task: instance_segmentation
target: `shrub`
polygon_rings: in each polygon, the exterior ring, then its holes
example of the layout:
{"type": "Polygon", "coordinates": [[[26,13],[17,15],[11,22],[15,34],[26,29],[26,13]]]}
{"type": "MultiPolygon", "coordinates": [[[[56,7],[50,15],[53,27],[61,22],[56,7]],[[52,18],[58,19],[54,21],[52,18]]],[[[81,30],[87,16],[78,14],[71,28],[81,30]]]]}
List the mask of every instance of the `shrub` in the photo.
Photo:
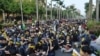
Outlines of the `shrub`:
{"type": "Polygon", "coordinates": [[[0,29],[2,29],[3,25],[1,23],[0,25],[0,29]]]}
{"type": "Polygon", "coordinates": [[[91,20],[87,22],[87,26],[90,31],[94,32],[94,34],[98,35],[96,36],[100,35],[100,22],[97,22],[93,20],[91,20]]]}

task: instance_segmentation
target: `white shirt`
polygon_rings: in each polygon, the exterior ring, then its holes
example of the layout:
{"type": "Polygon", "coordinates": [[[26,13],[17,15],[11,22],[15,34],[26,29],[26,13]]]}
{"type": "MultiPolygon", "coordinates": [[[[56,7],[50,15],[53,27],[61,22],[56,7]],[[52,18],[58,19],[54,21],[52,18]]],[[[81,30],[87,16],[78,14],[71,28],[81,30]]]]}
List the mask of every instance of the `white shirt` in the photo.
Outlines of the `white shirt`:
{"type": "Polygon", "coordinates": [[[95,54],[91,54],[90,56],[97,56],[95,54]]]}
{"type": "Polygon", "coordinates": [[[81,33],[82,29],[82,27],[83,26],[79,25],[78,29],[81,33]]]}

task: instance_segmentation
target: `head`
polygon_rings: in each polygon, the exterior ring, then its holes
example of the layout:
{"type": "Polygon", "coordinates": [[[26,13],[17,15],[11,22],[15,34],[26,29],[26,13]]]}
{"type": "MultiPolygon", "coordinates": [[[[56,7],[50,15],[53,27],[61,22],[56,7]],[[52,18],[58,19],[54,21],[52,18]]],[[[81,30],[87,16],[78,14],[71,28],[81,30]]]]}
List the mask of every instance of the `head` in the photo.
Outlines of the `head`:
{"type": "Polygon", "coordinates": [[[92,52],[90,47],[88,46],[84,46],[82,47],[80,52],[81,56],[90,56],[92,52]]]}
{"type": "Polygon", "coordinates": [[[9,46],[13,46],[14,45],[13,41],[9,41],[8,44],[9,46]]]}
{"type": "Polygon", "coordinates": [[[86,40],[82,41],[81,47],[82,46],[89,46],[90,45],[88,41],[86,40]]]}
{"type": "Polygon", "coordinates": [[[67,40],[71,40],[71,36],[69,34],[66,39],[67,40]]]}
{"type": "Polygon", "coordinates": [[[20,42],[16,42],[16,45],[14,46],[19,47],[21,46],[21,43],[20,42]]]}

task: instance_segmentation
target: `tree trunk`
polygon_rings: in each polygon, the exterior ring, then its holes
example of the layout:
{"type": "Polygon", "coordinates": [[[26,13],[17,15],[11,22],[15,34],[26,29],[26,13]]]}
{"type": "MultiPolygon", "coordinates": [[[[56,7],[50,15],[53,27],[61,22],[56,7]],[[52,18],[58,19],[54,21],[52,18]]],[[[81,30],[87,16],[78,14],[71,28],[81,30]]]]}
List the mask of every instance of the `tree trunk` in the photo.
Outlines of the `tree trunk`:
{"type": "Polygon", "coordinates": [[[92,0],[89,0],[89,19],[92,19],[92,0]]]}
{"type": "Polygon", "coordinates": [[[47,12],[47,0],[46,1],[46,21],[47,19],[47,15],[48,17],[47,12]]]}
{"type": "Polygon", "coordinates": [[[7,22],[9,22],[9,15],[11,14],[7,13],[7,18],[6,16],[7,22]]]}
{"type": "Polygon", "coordinates": [[[36,1],[36,13],[37,19],[39,22],[39,17],[38,12],[39,8],[38,10],[38,0],[34,0],[36,1]]]}
{"type": "Polygon", "coordinates": [[[2,11],[3,21],[4,24],[5,22],[5,13],[6,12],[2,11]]]}
{"type": "Polygon", "coordinates": [[[100,1],[98,0],[96,0],[96,21],[99,21],[99,3],[100,1]]]}
{"type": "Polygon", "coordinates": [[[52,0],[51,1],[51,20],[52,18],[52,0]]]}
{"type": "MultiPolygon", "coordinates": [[[[57,4],[57,20],[59,18],[58,16],[59,16],[59,9],[58,9],[58,4],[57,4]]],[[[58,3],[58,2],[57,2],[58,3]]]]}
{"type": "Polygon", "coordinates": [[[60,5],[59,8],[59,19],[61,19],[60,16],[60,5]]]}
{"type": "Polygon", "coordinates": [[[20,0],[20,4],[21,16],[21,23],[24,24],[23,15],[23,11],[22,4],[22,0],[20,0]]]}

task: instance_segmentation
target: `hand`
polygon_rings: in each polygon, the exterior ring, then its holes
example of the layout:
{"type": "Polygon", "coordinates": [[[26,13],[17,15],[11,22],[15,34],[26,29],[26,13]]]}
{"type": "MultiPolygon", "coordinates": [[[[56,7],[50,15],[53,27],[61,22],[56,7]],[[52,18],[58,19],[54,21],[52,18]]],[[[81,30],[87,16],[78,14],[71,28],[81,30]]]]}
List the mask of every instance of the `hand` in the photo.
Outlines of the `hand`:
{"type": "Polygon", "coordinates": [[[6,54],[10,54],[10,52],[9,51],[5,51],[6,54]]]}
{"type": "Polygon", "coordinates": [[[50,51],[51,50],[55,47],[50,47],[50,51]]]}
{"type": "Polygon", "coordinates": [[[44,54],[47,56],[48,56],[48,53],[44,54]]]}
{"type": "Polygon", "coordinates": [[[22,56],[20,54],[16,54],[16,56],[22,56]]]}

